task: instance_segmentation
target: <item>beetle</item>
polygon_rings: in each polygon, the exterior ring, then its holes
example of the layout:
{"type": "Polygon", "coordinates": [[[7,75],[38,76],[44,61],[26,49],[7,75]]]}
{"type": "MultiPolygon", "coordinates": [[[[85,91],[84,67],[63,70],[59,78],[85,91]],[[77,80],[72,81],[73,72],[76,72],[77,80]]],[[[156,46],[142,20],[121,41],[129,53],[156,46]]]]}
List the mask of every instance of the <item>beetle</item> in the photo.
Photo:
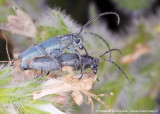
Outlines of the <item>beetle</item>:
{"type": "MultiPolygon", "coordinates": [[[[94,20],[100,17],[101,16],[105,15],[112,14],[116,15],[118,19],[118,25],[120,21],[119,15],[117,13],[113,12],[105,12],[103,13],[102,13],[89,20],[84,26],[82,26],[79,32],[80,33],[74,33],[68,34],[61,36],[56,36],[49,39],[45,41],[38,44],[35,44],[26,50],[19,54],[18,59],[20,59],[24,62],[21,62],[21,69],[23,70],[28,69],[28,65],[27,62],[31,59],[36,57],[43,56],[57,55],[61,54],[66,50],[64,49],[68,49],[69,52],[75,52],[81,57],[79,53],[76,48],[77,47],[79,47],[80,50],[82,50],[84,46],[83,45],[82,36],[81,34],[83,29],[87,26],[94,20]]],[[[110,52],[110,47],[109,46],[106,41],[103,40],[107,45],[109,52],[110,52]]],[[[111,61],[111,52],[110,55],[109,61],[110,59],[111,61]]],[[[85,50],[86,52],[87,54],[87,50],[85,50]]]]}
{"type": "MultiPolygon", "coordinates": [[[[78,71],[76,70],[81,70],[81,74],[82,74],[80,78],[81,79],[84,73],[85,69],[90,68],[91,68],[94,74],[96,75],[99,67],[99,63],[103,61],[109,62],[113,64],[122,72],[129,82],[130,85],[130,81],[125,73],[122,69],[121,67],[120,67],[114,62],[107,59],[100,60],[101,57],[105,55],[105,54],[109,52],[109,51],[107,51],[101,55],[97,58],[87,55],[81,55],[81,61],[79,58],[77,54],[78,53],[69,53],[65,54],[57,55],[53,57],[52,56],[38,57],[29,61],[28,63],[29,69],[34,69],[44,71],[46,71],[46,74],[49,74],[50,71],[54,71],[59,70],[63,67],[65,66],[69,66],[73,68],[73,70],[78,71]]],[[[116,50],[121,51],[117,49],[111,49],[110,51],[112,51],[116,50]]],[[[121,55],[121,52],[120,53],[121,55]]]]}

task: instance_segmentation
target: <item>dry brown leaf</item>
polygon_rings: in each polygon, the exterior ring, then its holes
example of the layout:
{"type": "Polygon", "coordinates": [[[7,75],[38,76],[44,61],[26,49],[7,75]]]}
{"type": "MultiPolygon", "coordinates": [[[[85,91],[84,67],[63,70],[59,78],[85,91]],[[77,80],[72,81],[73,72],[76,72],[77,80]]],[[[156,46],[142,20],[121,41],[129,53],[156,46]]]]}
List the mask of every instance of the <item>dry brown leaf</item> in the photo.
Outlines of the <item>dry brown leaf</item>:
{"type": "Polygon", "coordinates": [[[127,55],[123,57],[122,58],[121,63],[124,64],[131,63],[138,59],[139,57],[150,52],[151,51],[151,47],[140,44],[137,44],[136,47],[136,51],[132,54],[127,55]]]}

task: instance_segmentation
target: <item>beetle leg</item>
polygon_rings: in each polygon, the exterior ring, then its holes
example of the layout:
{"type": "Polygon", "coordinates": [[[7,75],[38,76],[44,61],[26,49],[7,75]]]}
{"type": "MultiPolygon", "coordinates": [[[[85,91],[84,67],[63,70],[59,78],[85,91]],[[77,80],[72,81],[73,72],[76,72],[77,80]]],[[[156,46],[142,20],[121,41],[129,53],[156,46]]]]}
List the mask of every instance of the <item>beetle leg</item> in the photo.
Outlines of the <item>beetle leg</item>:
{"type": "Polygon", "coordinates": [[[46,75],[49,75],[50,73],[51,72],[47,72],[46,75]]]}
{"type": "Polygon", "coordinates": [[[49,55],[53,55],[52,56],[61,54],[62,53],[57,50],[52,50],[49,55]]]}
{"type": "Polygon", "coordinates": [[[82,57],[81,56],[81,54],[76,50],[78,49],[68,48],[70,47],[66,48],[71,52],[76,52],[76,53],[78,56],[81,62],[82,57]]]}
{"type": "Polygon", "coordinates": [[[82,79],[84,72],[85,68],[84,70],[84,66],[82,62],[81,73],[81,77],[78,79],[82,79]]]}
{"type": "Polygon", "coordinates": [[[61,72],[62,70],[62,65],[60,61],[56,59],[59,64],[60,68],[61,72]]]}
{"type": "Polygon", "coordinates": [[[83,75],[83,73],[82,73],[80,78],[79,79],[79,80],[82,79],[83,75]]]}
{"type": "Polygon", "coordinates": [[[82,79],[84,73],[81,73],[81,78],[80,76],[79,80],[82,79]]]}
{"type": "Polygon", "coordinates": [[[61,43],[60,43],[59,47],[59,51],[62,53],[64,51],[65,45],[61,43]]]}
{"type": "Polygon", "coordinates": [[[77,54],[80,60],[80,62],[82,58],[80,54],[76,49],[75,51],[77,54]]]}

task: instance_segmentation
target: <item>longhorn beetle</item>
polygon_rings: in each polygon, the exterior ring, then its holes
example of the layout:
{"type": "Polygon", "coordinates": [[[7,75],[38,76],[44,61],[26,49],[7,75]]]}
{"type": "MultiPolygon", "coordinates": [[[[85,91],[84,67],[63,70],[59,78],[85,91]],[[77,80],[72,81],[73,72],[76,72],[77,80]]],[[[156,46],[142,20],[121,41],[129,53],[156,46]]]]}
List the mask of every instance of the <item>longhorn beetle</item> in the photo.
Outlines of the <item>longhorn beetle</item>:
{"type": "MultiPolygon", "coordinates": [[[[95,75],[96,73],[97,75],[97,71],[99,67],[99,63],[103,61],[109,62],[113,64],[122,72],[129,82],[129,84],[131,84],[130,81],[127,76],[121,68],[114,62],[110,60],[105,59],[101,60],[99,59],[107,53],[110,52],[108,51],[107,51],[101,55],[97,58],[87,55],[81,55],[81,61],[79,58],[77,54],[78,53],[72,53],[57,55],[53,57],[52,56],[40,57],[34,59],[29,62],[28,63],[29,69],[35,69],[44,71],[48,72],[46,73],[47,75],[50,71],[54,71],[59,70],[63,67],[66,66],[70,66],[74,69],[72,70],[80,70],[81,68],[81,79],[86,68],[91,68],[95,75]]],[[[110,51],[117,50],[119,51],[121,50],[115,49],[111,49],[110,51]]],[[[121,55],[121,52],[120,53],[121,55]]]]}
{"type": "MultiPolygon", "coordinates": [[[[76,48],[77,47],[82,50],[84,48],[82,40],[82,36],[81,34],[83,29],[87,26],[94,20],[104,15],[113,14],[117,16],[118,20],[118,25],[120,21],[119,15],[117,13],[113,12],[105,12],[103,13],[102,13],[89,20],[84,26],[82,26],[79,32],[80,33],[75,33],[67,34],[63,36],[56,36],[49,39],[45,41],[38,44],[35,44],[26,50],[19,54],[18,59],[20,59],[24,62],[21,62],[21,67],[23,70],[28,69],[28,65],[27,63],[30,59],[41,56],[48,56],[52,55],[53,58],[53,55],[58,55],[63,53],[65,49],[69,49],[67,50],[71,52],[76,52],[79,56],[80,57],[81,57],[79,53],[76,48]]],[[[110,56],[109,60],[111,61],[111,55],[109,46],[106,41],[105,42],[103,38],[103,40],[107,45],[109,52],[110,56]]],[[[88,53],[86,49],[86,55],[88,53]]],[[[96,36],[98,36],[97,34],[96,36]]]]}

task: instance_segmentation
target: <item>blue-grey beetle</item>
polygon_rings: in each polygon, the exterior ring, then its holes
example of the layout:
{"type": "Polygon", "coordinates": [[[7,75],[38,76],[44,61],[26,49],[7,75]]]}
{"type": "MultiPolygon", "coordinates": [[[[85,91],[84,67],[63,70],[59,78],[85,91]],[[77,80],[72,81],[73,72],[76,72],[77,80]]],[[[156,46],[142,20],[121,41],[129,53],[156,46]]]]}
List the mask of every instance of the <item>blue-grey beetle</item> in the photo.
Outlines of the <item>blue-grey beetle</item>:
{"type": "MultiPolygon", "coordinates": [[[[90,20],[83,26],[81,28],[79,32],[80,33],[65,34],[67,35],[61,36],[56,36],[45,41],[39,44],[36,44],[32,46],[26,50],[19,54],[18,59],[22,59],[20,60],[24,62],[21,62],[21,67],[23,70],[28,69],[28,65],[27,63],[30,59],[41,56],[58,55],[63,53],[65,49],[67,49],[71,52],[74,52],[79,53],[76,48],[77,47],[82,50],[84,46],[83,45],[81,33],[84,28],[88,25],[94,20],[101,16],[105,15],[112,14],[116,15],[118,19],[118,25],[120,20],[120,19],[118,14],[114,12],[105,12],[96,16],[90,20]]],[[[110,50],[109,45],[107,44],[109,52],[111,51],[110,50]]],[[[111,60],[111,53],[110,53],[110,57],[109,60],[111,60]]],[[[99,38],[102,39],[104,38],[99,38]]],[[[106,41],[105,43],[107,43],[106,41]]],[[[87,51],[86,52],[87,54],[87,51]]],[[[80,55],[79,56],[80,58],[80,55]]]]}
{"type": "MultiPolygon", "coordinates": [[[[121,68],[114,62],[107,59],[100,60],[100,58],[104,55],[109,52],[109,51],[107,51],[101,55],[97,58],[87,55],[81,55],[81,61],[79,58],[77,54],[76,53],[72,53],[57,55],[53,57],[51,56],[39,57],[32,60],[28,63],[29,69],[34,69],[44,71],[46,71],[45,75],[52,71],[60,70],[61,68],[65,66],[69,66],[73,68],[73,70],[81,70],[82,76],[81,75],[81,79],[86,68],[91,68],[95,75],[96,73],[97,75],[97,71],[99,67],[99,63],[102,61],[106,61],[115,65],[124,75],[128,80],[130,85],[130,81],[127,76],[121,68]]],[[[111,49],[110,51],[117,50],[119,51],[121,50],[115,49],[111,49]]],[[[121,52],[120,53],[121,55],[121,52]]]]}

